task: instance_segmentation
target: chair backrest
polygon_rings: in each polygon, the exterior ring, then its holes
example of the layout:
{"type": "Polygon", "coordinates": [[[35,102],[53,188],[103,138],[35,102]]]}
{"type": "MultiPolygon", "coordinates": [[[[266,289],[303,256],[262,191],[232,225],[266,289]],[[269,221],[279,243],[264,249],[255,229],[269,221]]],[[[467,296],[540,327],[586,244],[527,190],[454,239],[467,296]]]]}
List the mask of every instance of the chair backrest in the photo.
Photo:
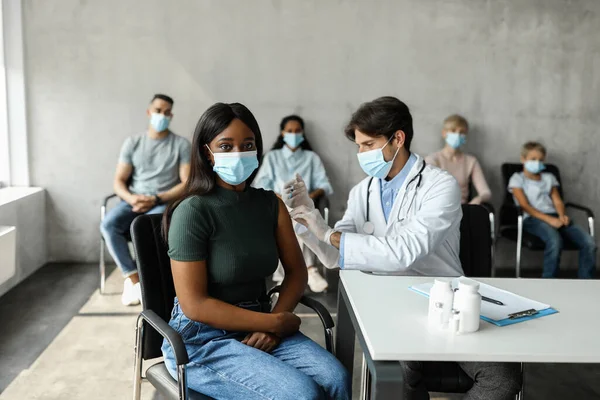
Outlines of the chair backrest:
{"type": "Polygon", "coordinates": [[[491,227],[489,217],[489,212],[483,206],[466,204],[462,208],[463,215],[460,227],[460,258],[465,276],[474,277],[491,277],[492,267],[492,247],[491,227]]]}
{"type": "MultiPolygon", "coordinates": [[[[500,211],[499,220],[500,226],[509,226],[516,225],[518,215],[516,206],[515,206],[512,194],[508,191],[508,184],[511,177],[514,173],[518,173],[523,171],[523,165],[519,163],[503,163],[501,168],[505,192],[503,203],[500,211]]],[[[562,197],[563,195],[562,184],[559,170],[554,164],[546,164],[546,168],[544,172],[548,172],[553,174],[559,182],[559,191],[562,197]]]]}
{"type": "MultiPolygon", "coordinates": [[[[175,292],[169,258],[167,252],[167,245],[161,236],[161,226],[162,214],[140,215],[131,224],[131,234],[136,256],[137,266],[141,284],[143,310],[152,310],[165,320],[169,321],[174,302],[175,292]]],[[[162,356],[161,350],[162,336],[152,329],[148,329],[144,335],[143,351],[142,355],[145,360],[162,356]]]]}

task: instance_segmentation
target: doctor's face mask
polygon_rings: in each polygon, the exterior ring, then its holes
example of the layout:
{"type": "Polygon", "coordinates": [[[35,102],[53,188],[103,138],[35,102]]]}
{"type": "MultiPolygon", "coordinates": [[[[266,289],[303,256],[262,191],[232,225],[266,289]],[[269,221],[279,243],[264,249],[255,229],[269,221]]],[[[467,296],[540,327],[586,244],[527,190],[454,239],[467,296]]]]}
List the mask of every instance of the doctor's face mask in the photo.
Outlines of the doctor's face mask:
{"type": "MultiPolygon", "coordinates": [[[[396,135],[392,135],[388,140],[381,148],[359,152],[357,155],[360,166],[367,175],[377,178],[382,179],[386,178],[392,167],[400,148],[398,146],[391,161],[385,161],[384,150],[396,137],[396,135]]],[[[362,148],[372,146],[375,138],[372,138],[358,145],[362,148]]],[[[357,134],[357,144],[359,139],[357,134]]]]}

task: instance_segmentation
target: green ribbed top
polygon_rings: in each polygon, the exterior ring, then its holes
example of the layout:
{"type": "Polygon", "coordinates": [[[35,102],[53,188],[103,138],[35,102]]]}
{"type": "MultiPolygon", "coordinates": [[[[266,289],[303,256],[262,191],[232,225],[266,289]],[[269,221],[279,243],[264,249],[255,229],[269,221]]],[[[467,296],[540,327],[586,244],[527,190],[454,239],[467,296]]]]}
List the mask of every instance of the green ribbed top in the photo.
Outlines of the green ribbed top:
{"type": "Polygon", "coordinates": [[[279,258],[276,240],[276,232],[278,220],[278,200],[273,192],[248,187],[244,192],[237,192],[217,186],[211,193],[201,196],[195,196],[185,199],[173,212],[168,237],[170,258],[177,261],[207,261],[208,292],[210,296],[232,304],[259,299],[266,293],[265,278],[273,273],[277,267],[279,258]]]}

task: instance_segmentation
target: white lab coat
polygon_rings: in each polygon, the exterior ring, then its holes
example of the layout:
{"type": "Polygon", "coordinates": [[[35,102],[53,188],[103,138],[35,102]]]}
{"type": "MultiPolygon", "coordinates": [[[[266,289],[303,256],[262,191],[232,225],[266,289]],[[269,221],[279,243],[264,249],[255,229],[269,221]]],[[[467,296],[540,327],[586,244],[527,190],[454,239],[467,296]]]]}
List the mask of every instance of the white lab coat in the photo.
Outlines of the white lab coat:
{"type": "MultiPolygon", "coordinates": [[[[418,173],[423,165],[423,158],[417,155],[417,159],[396,197],[387,223],[386,223],[381,203],[379,179],[373,179],[369,189],[370,178],[364,179],[351,190],[346,211],[342,219],[335,226],[335,231],[344,232],[344,262],[343,269],[368,271],[401,275],[458,276],[463,274],[459,257],[460,235],[460,222],[462,217],[461,196],[459,185],[449,173],[433,166],[426,165],[422,173],[422,182],[417,189],[418,173]],[[363,230],[366,216],[367,198],[367,191],[369,191],[369,218],[375,229],[372,235],[365,234],[363,230]]],[[[331,255],[332,246],[324,253],[323,244],[319,242],[320,251],[316,251],[317,256],[327,253],[331,255]]],[[[306,243],[311,247],[316,243],[304,234],[306,243]]],[[[335,267],[330,263],[327,267],[335,267]]]]}

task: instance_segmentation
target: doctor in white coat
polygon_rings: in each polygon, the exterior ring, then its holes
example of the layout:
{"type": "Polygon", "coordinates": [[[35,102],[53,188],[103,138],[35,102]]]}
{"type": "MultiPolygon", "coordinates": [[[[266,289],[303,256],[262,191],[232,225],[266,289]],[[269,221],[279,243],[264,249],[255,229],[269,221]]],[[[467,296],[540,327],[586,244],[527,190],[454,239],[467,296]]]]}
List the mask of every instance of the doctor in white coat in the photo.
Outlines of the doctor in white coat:
{"type": "MultiPolygon", "coordinates": [[[[295,225],[298,235],[315,253],[327,268],[355,269],[387,274],[440,276],[459,276],[463,274],[459,258],[461,209],[461,193],[457,182],[450,174],[435,167],[427,165],[421,157],[409,152],[413,136],[412,117],[407,106],[395,97],[383,97],[362,105],[353,115],[345,131],[346,136],[358,145],[358,160],[362,168],[369,176],[351,190],[346,211],[343,218],[332,228],[327,225],[308,197],[304,183],[299,176],[285,186],[283,199],[292,210],[291,217],[302,225],[295,225]]],[[[476,382],[464,399],[506,400],[514,398],[521,388],[520,364],[459,362],[460,367],[476,382]]],[[[407,399],[429,399],[422,380],[422,362],[404,362],[407,399]]]]}

